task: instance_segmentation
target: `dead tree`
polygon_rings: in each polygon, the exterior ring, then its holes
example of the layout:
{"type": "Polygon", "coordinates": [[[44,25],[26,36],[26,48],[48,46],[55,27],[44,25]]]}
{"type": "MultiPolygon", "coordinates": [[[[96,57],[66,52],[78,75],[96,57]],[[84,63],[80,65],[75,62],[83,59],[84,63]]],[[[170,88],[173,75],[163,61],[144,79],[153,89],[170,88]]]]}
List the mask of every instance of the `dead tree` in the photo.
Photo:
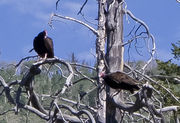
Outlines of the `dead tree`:
{"type": "MultiPolygon", "coordinates": [[[[116,123],[140,121],[156,123],[160,122],[164,123],[165,119],[164,112],[173,112],[176,122],[177,123],[179,122],[176,112],[177,112],[180,106],[163,106],[161,98],[162,93],[151,85],[154,85],[164,89],[173,99],[179,103],[179,99],[168,89],[156,81],[145,74],[145,71],[147,67],[152,60],[155,52],[155,41],[153,35],[149,32],[149,28],[144,22],[133,15],[127,8],[124,0],[98,0],[98,25],[96,29],[84,21],[54,13],[51,14],[49,24],[52,27],[55,20],[63,19],[75,22],[85,27],[94,33],[96,37],[96,52],[97,64],[96,68],[77,63],[68,62],[58,58],[47,59],[44,61],[34,62],[23,75],[23,77],[19,80],[15,80],[7,83],[0,74],[0,87],[1,89],[0,96],[5,95],[12,107],[13,108],[0,112],[0,116],[10,112],[14,112],[17,114],[23,109],[31,112],[50,123],[56,122],[57,123],[69,122],[76,123],[86,122],[91,123],[116,123]],[[38,94],[34,88],[33,81],[36,76],[42,73],[41,65],[52,64],[60,71],[65,81],[62,88],[58,88],[55,93],[49,94],[38,94]],[[139,81],[140,90],[132,95],[125,91],[115,90],[104,84],[103,80],[100,76],[100,73],[104,72],[108,73],[118,71],[122,71],[126,67],[126,74],[139,81]],[[147,41],[149,58],[142,68],[138,70],[133,68],[124,62],[124,51],[126,46],[130,46],[135,41],[135,48],[140,39],[147,41]],[[93,84],[95,88],[79,95],[81,96],[79,100],[71,100],[62,96],[67,90],[83,80],[87,80],[93,84]],[[124,38],[123,29],[124,24],[123,21],[124,16],[128,17],[140,25],[131,30],[128,35],[132,37],[126,41],[124,38]],[[97,104],[94,108],[81,102],[81,98],[86,95],[94,89],[97,89],[97,104]],[[82,73],[79,69],[76,69],[77,66],[90,69],[98,73],[96,77],[91,78],[82,73]],[[42,104],[44,98],[51,99],[50,103],[46,106],[42,104]],[[22,102],[21,98],[23,94],[29,99],[25,102],[22,102]],[[78,80],[74,81],[73,76],[81,76],[78,80]],[[62,69],[62,65],[65,66],[65,70],[62,69]],[[70,115],[65,113],[69,110],[70,115]],[[153,44],[150,47],[149,44],[153,44]],[[62,101],[67,103],[62,103],[62,101]]],[[[35,56],[24,58],[14,67],[17,68],[24,63],[23,61],[35,57],[35,56]]],[[[81,14],[85,5],[86,5],[88,0],[85,1],[78,13],[81,14]]],[[[60,0],[56,1],[56,10],[60,2],[60,0]]]]}
{"type": "MultiPolygon", "coordinates": [[[[108,70],[105,70],[108,72],[123,71],[123,67],[124,61],[123,63],[124,57],[123,59],[124,54],[123,39],[123,7],[122,0],[119,0],[115,1],[107,2],[107,7],[106,24],[107,42],[107,48],[106,59],[108,67],[108,70]]],[[[107,93],[108,93],[107,97],[106,101],[107,99],[106,111],[107,109],[106,116],[106,122],[110,123],[114,123],[120,121],[121,121],[122,115],[120,110],[115,106],[114,105],[111,100],[112,100],[111,96],[117,91],[113,89],[108,87],[107,88],[107,93]]],[[[119,101],[123,100],[122,95],[122,93],[120,93],[117,95],[120,97],[115,99],[118,101],[119,101]]]]}

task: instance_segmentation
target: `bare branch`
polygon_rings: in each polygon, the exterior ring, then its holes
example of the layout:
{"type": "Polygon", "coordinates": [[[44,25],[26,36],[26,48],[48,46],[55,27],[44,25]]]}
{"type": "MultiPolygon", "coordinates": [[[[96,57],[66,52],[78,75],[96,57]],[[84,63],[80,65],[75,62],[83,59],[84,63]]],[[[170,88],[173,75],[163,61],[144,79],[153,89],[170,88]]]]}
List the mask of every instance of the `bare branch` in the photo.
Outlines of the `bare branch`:
{"type": "Polygon", "coordinates": [[[7,87],[8,87],[8,85],[2,77],[0,75],[0,80],[1,84],[4,88],[7,87]]]}
{"type": "MultiPolygon", "coordinates": [[[[131,11],[127,10],[125,10],[123,11],[127,14],[134,20],[140,24],[140,27],[142,25],[146,30],[146,32],[148,36],[148,41],[151,40],[152,42],[152,49],[149,48],[149,44],[148,46],[148,50],[150,54],[150,57],[146,64],[142,67],[143,72],[147,66],[148,66],[153,59],[155,52],[156,47],[155,42],[154,36],[149,32],[149,28],[148,27],[144,22],[133,15],[131,11]]],[[[136,37],[135,40],[137,39],[136,37]]]]}
{"type": "Polygon", "coordinates": [[[92,69],[92,70],[96,71],[96,69],[97,68],[86,65],[77,63],[70,63],[71,65],[80,66],[86,68],[92,69]]]}
{"type": "Polygon", "coordinates": [[[95,81],[89,77],[85,75],[81,72],[76,69],[75,69],[77,73],[81,74],[80,75],[88,80],[95,85],[96,85],[95,81]]]}
{"type": "Polygon", "coordinates": [[[174,84],[180,84],[180,77],[176,76],[172,76],[160,75],[152,75],[154,76],[150,76],[154,78],[164,79],[173,80],[174,82],[174,84]]]}
{"type": "Polygon", "coordinates": [[[3,115],[11,111],[15,111],[15,108],[11,108],[13,109],[10,109],[1,113],[0,114],[1,115],[3,115]]]}
{"type": "Polygon", "coordinates": [[[133,15],[131,11],[127,10],[124,10],[126,14],[127,14],[134,20],[144,26],[146,30],[148,35],[150,36],[150,34],[148,26],[141,20],[137,18],[133,15]]]}
{"type": "Polygon", "coordinates": [[[32,107],[28,105],[24,105],[22,108],[27,110],[37,115],[41,118],[45,120],[48,120],[49,118],[49,116],[41,112],[33,107],[32,107]]]}
{"type": "MultiPolygon", "coordinates": [[[[110,98],[112,102],[111,103],[115,106],[121,109],[130,113],[132,113],[144,107],[148,108],[149,111],[154,121],[154,122],[158,122],[156,121],[160,119],[158,118],[157,119],[154,115],[158,116],[159,117],[160,117],[161,122],[163,123],[165,122],[164,117],[162,114],[161,110],[157,110],[154,105],[149,103],[148,99],[151,98],[152,92],[152,87],[150,85],[146,84],[145,84],[140,91],[141,92],[139,92],[135,94],[136,100],[134,104],[130,105],[124,104],[125,103],[118,101],[117,103],[116,98],[119,98],[115,96],[110,98]]],[[[165,110],[163,111],[177,110],[177,107],[172,107],[170,108],[168,109],[170,110],[165,110]]]]}
{"type": "Polygon", "coordinates": [[[57,0],[56,5],[56,9],[57,11],[58,4],[60,1],[61,0],[57,0]]]}
{"type": "Polygon", "coordinates": [[[124,46],[132,42],[133,40],[141,38],[146,38],[148,37],[136,36],[134,37],[126,42],[125,42],[121,45],[124,46]]]}
{"type": "Polygon", "coordinates": [[[27,59],[38,57],[38,55],[34,55],[36,56],[29,56],[22,59],[21,59],[19,63],[14,66],[17,67],[25,60],[29,60],[27,59]]]}
{"type": "Polygon", "coordinates": [[[97,36],[99,35],[97,30],[92,27],[89,25],[81,21],[74,18],[60,15],[53,13],[52,12],[51,18],[49,23],[52,23],[53,19],[53,17],[57,17],[63,19],[69,20],[80,24],[85,26],[86,27],[90,30],[97,36]]]}
{"type": "MultiPolygon", "coordinates": [[[[82,123],[80,119],[74,116],[66,115],[68,114],[63,114],[63,117],[68,121],[71,123],[82,123]]],[[[56,122],[59,123],[64,123],[64,119],[63,121],[62,116],[57,114],[57,118],[56,122]]]]}
{"type": "MultiPolygon", "coordinates": [[[[167,93],[168,92],[179,104],[180,102],[176,96],[168,89],[165,87],[161,85],[157,82],[146,75],[143,75],[146,79],[147,79],[151,82],[152,82],[157,85],[164,89],[164,91],[165,89],[167,93]]],[[[136,72],[139,72],[137,73],[142,75],[141,73],[142,72],[140,72],[136,70],[136,72]]]]}
{"type": "Polygon", "coordinates": [[[150,58],[142,68],[142,70],[146,70],[145,69],[152,61],[156,51],[155,50],[156,48],[154,36],[151,34],[150,37],[152,41],[153,48],[150,50],[149,48],[149,54],[150,52],[151,56],[150,58]]]}
{"type": "MultiPolygon", "coordinates": [[[[86,108],[90,110],[95,113],[98,111],[94,108],[79,102],[78,102],[68,99],[62,97],[58,97],[58,98],[59,99],[65,102],[70,104],[77,105],[81,106],[82,108],[86,108]]],[[[49,95],[43,94],[38,96],[41,96],[39,97],[46,98],[44,97],[48,98],[52,98],[56,99],[57,97],[56,97],[49,95]]]]}
{"type": "Polygon", "coordinates": [[[64,122],[67,122],[63,116],[62,112],[61,111],[61,110],[56,102],[54,102],[54,104],[60,113],[61,116],[64,122]]]}
{"type": "Polygon", "coordinates": [[[80,96],[80,100],[82,100],[82,98],[92,92],[98,88],[96,87],[95,87],[90,90],[88,90],[81,95],[80,96]]]}
{"type": "Polygon", "coordinates": [[[133,70],[129,65],[125,64],[124,63],[125,67],[126,67],[132,71],[133,71],[140,75],[140,76],[145,77],[143,78],[149,81],[149,82],[153,82],[152,83],[157,85],[164,89],[165,91],[169,93],[172,97],[173,98],[179,103],[180,103],[180,102],[176,96],[169,90],[165,87],[161,85],[157,82],[148,76],[141,72],[137,70],[133,70]]]}
{"type": "Polygon", "coordinates": [[[67,88],[68,87],[72,84],[71,80],[72,80],[74,73],[72,67],[69,63],[65,62],[66,66],[67,66],[70,73],[66,80],[65,86],[62,88],[61,94],[63,94],[67,88]]]}
{"type": "Polygon", "coordinates": [[[74,115],[78,117],[83,114],[86,114],[90,120],[91,123],[96,123],[94,118],[90,112],[86,110],[83,110],[77,111],[71,107],[67,105],[63,104],[59,105],[59,108],[64,108],[68,110],[74,115]]]}
{"type": "MultiPolygon", "coordinates": [[[[151,121],[148,117],[143,115],[144,114],[134,113],[132,114],[134,115],[141,118],[141,120],[144,120],[148,122],[153,123],[153,121],[151,121]]],[[[138,119],[138,121],[139,121],[139,120],[138,119]]]]}
{"type": "Polygon", "coordinates": [[[94,82],[94,79],[97,79],[97,77],[93,77],[89,78],[90,77],[86,78],[88,77],[84,77],[82,78],[81,78],[73,82],[73,85],[78,83],[79,82],[84,80],[88,80],[94,84],[96,87],[97,85],[98,84],[94,82]]]}
{"type": "Polygon", "coordinates": [[[49,114],[48,113],[44,108],[40,102],[40,101],[37,95],[33,89],[29,89],[31,90],[28,90],[30,94],[29,101],[30,101],[32,106],[40,111],[45,114],[49,114]]]}
{"type": "Polygon", "coordinates": [[[145,92],[151,95],[152,91],[151,86],[147,85],[144,85],[141,91],[135,94],[136,99],[135,104],[131,105],[127,105],[120,101],[117,102],[117,99],[115,99],[119,97],[117,95],[112,97],[108,97],[111,98],[112,104],[121,109],[130,113],[132,113],[136,111],[145,106],[146,106],[146,105],[143,99],[144,97],[144,92],[145,92]]]}
{"type": "Polygon", "coordinates": [[[83,4],[78,13],[78,15],[83,13],[82,12],[82,11],[84,7],[88,1],[89,0],[85,0],[84,4],[83,4]]]}
{"type": "Polygon", "coordinates": [[[178,111],[180,108],[180,106],[169,106],[159,109],[156,110],[159,112],[165,112],[174,111],[178,111]]]}
{"type": "MultiPolygon", "coordinates": [[[[42,61],[35,63],[32,67],[32,68],[35,67],[39,67],[40,65],[47,64],[47,63],[50,64],[51,63],[52,64],[56,63],[60,63],[66,66],[68,70],[70,73],[66,80],[65,85],[62,89],[61,92],[59,91],[62,95],[68,87],[71,86],[72,82],[71,81],[73,77],[74,73],[71,65],[69,64],[71,63],[66,62],[63,60],[61,60],[57,58],[50,58],[48,59],[44,60],[46,61],[42,61]]],[[[59,94],[58,92],[57,94],[59,94]]]]}
{"type": "Polygon", "coordinates": [[[6,96],[11,103],[14,104],[15,104],[14,100],[10,93],[10,89],[8,85],[2,77],[0,75],[0,82],[1,84],[4,88],[2,92],[3,93],[5,91],[6,96]]]}
{"type": "Polygon", "coordinates": [[[61,67],[56,64],[55,65],[61,72],[62,77],[67,78],[64,74],[61,68],[61,67]]]}
{"type": "Polygon", "coordinates": [[[92,111],[96,113],[98,111],[94,108],[81,103],[73,101],[74,100],[71,100],[63,98],[60,97],[61,100],[72,104],[77,105],[78,103],[78,105],[83,107],[84,108],[90,109],[92,111]]]}

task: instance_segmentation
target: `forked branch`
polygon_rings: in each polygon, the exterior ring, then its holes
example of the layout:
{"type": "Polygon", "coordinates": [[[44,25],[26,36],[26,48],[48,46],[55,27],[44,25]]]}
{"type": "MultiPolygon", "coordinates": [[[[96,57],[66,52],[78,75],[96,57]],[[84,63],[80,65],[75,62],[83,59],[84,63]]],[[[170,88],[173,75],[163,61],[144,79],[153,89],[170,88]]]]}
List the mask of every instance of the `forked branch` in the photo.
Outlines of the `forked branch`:
{"type": "MultiPolygon", "coordinates": [[[[155,50],[156,48],[154,36],[150,33],[149,29],[145,22],[144,22],[138,18],[133,15],[131,11],[125,9],[124,12],[128,15],[135,21],[140,24],[139,28],[137,28],[136,33],[137,31],[140,27],[141,26],[143,26],[145,29],[147,31],[142,33],[146,33],[148,37],[147,38],[147,42],[151,41],[152,43],[152,48],[151,50],[149,45],[147,46],[148,48],[148,52],[150,53],[150,57],[148,61],[146,63],[142,68],[143,72],[145,69],[151,62],[152,61],[155,54],[155,50]]],[[[140,35],[135,35],[134,39],[133,40],[135,39],[136,41],[137,39],[140,35]]],[[[130,43],[133,41],[131,39],[130,41],[125,44],[130,43]]]]}

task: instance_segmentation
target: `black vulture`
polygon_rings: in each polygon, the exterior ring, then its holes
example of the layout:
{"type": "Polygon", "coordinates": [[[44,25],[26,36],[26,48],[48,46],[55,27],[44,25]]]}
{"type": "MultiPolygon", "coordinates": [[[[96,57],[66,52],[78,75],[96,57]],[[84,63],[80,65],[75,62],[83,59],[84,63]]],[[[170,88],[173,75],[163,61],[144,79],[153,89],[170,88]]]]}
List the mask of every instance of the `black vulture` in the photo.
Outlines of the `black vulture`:
{"type": "Polygon", "coordinates": [[[34,38],[34,40],[33,45],[34,49],[40,57],[45,58],[43,59],[50,58],[54,58],[54,53],[53,42],[51,38],[47,36],[47,31],[45,30],[41,32],[34,38]]]}
{"type": "Polygon", "coordinates": [[[139,90],[140,89],[137,84],[139,83],[136,80],[124,73],[119,71],[118,71],[116,72],[115,72],[107,74],[101,73],[100,78],[101,76],[104,80],[105,84],[106,84],[112,88],[115,89],[119,89],[128,90],[132,93],[134,93],[135,90],[139,90]]]}

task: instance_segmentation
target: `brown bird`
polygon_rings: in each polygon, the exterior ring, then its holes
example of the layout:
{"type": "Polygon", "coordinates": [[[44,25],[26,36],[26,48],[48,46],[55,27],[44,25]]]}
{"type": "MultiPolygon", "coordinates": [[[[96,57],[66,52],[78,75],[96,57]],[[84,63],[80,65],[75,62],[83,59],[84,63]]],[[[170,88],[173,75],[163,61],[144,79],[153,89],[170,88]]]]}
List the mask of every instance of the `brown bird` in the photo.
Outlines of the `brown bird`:
{"type": "Polygon", "coordinates": [[[47,36],[47,31],[45,30],[41,32],[34,38],[33,47],[34,47],[31,51],[34,49],[40,57],[45,59],[48,58],[54,58],[54,53],[53,42],[51,38],[47,36]]]}
{"type": "Polygon", "coordinates": [[[119,71],[118,71],[116,72],[115,72],[107,74],[101,73],[100,77],[102,77],[103,78],[105,83],[109,86],[114,89],[119,89],[128,90],[132,93],[134,93],[135,90],[139,90],[140,89],[137,84],[139,83],[136,80],[124,73],[119,71]]]}

